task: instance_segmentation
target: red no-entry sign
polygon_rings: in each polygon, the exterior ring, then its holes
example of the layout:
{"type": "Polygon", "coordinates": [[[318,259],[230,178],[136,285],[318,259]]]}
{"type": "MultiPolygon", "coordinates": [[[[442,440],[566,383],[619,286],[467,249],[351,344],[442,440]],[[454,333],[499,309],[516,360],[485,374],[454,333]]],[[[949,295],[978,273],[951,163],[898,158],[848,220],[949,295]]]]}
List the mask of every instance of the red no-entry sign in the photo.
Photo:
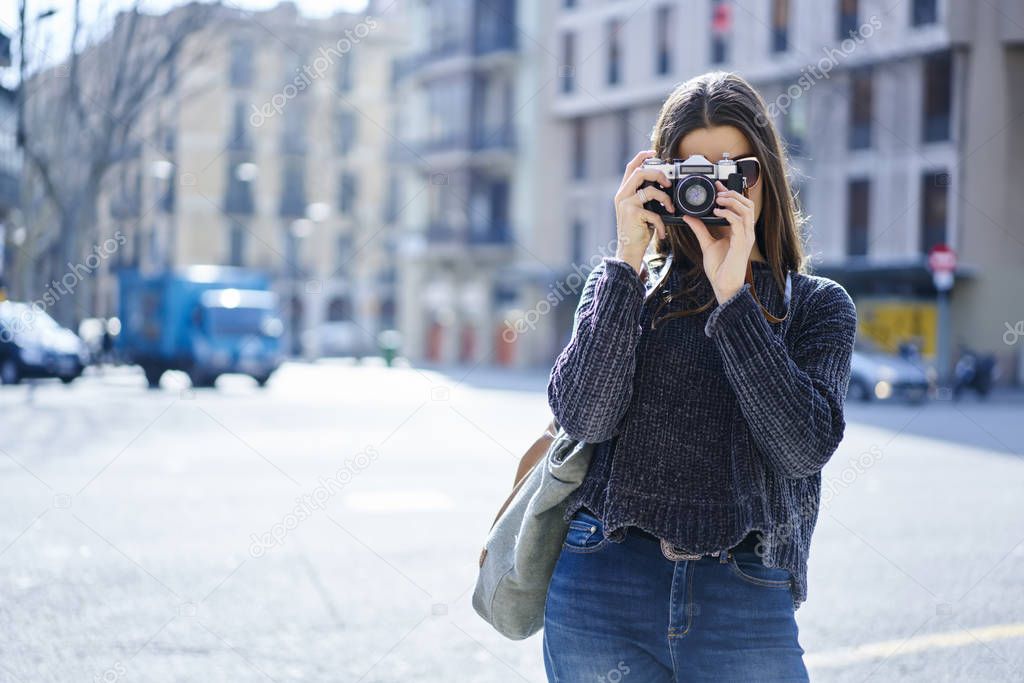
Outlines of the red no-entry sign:
{"type": "Polygon", "coordinates": [[[957,260],[955,251],[945,244],[940,244],[931,249],[928,256],[928,266],[932,273],[936,288],[942,291],[948,290],[952,287],[957,260]]]}

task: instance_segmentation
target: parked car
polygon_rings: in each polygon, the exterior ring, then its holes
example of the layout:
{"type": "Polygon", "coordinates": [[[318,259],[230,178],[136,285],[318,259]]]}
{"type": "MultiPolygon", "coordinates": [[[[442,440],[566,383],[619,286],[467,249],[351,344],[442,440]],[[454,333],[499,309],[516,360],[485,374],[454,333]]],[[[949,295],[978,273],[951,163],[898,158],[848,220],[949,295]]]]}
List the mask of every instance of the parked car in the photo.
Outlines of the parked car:
{"type": "Polygon", "coordinates": [[[67,385],[81,375],[89,360],[88,351],[83,341],[72,331],[60,325],[44,311],[31,307],[24,303],[6,301],[0,303],[0,380],[4,384],[17,384],[26,378],[58,378],[67,385]]]}
{"type": "Polygon", "coordinates": [[[848,394],[849,398],[862,401],[881,400],[905,400],[911,402],[921,402],[927,398],[930,386],[928,371],[924,368],[905,357],[886,353],[859,339],[853,353],[851,375],[848,394]]]}
{"type": "Polygon", "coordinates": [[[371,333],[352,321],[324,322],[315,328],[305,331],[302,336],[303,347],[316,357],[352,357],[358,361],[365,357],[380,355],[380,351],[371,333]]]}

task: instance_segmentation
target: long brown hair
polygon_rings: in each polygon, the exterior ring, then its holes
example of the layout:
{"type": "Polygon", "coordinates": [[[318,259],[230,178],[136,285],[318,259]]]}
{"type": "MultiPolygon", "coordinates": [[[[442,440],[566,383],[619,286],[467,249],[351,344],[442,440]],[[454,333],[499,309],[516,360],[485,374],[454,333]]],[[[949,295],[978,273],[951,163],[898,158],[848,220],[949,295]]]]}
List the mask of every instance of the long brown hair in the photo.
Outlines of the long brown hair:
{"type": "MultiPolygon", "coordinates": [[[[769,116],[764,100],[745,79],[733,73],[712,72],[694,78],[676,87],[663,104],[651,135],[652,147],[658,157],[665,159],[675,158],[682,139],[694,129],[733,125],[745,135],[761,165],[762,207],[755,228],[757,246],[771,267],[774,281],[780,292],[784,289],[787,271],[803,272],[805,263],[801,238],[803,219],[794,199],[786,173],[788,162],[778,134],[769,116]]],[[[687,303],[683,310],[669,313],[654,322],[703,312],[715,304],[714,295],[702,303],[693,300],[704,287],[702,254],[698,240],[688,226],[667,226],[667,238],[656,241],[656,254],[647,261],[650,268],[657,269],[672,255],[669,270],[683,269],[682,285],[678,291],[665,293],[659,310],[677,297],[687,303]]],[[[655,287],[647,296],[652,298],[661,287],[655,287]]]]}

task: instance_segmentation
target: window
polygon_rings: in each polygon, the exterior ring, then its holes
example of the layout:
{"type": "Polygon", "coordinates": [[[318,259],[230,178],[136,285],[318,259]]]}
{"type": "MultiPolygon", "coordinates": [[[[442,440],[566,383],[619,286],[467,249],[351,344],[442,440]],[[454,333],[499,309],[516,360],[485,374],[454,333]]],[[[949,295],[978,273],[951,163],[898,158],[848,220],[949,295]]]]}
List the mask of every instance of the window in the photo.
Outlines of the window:
{"type": "Polygon", "coordinates": [[[339,178],[338,193],[338,208],[340,213],[345,214],[350,214],[354,211],[356,194],[358,185],[358,181],[356,177],[350,173],[342,173],[339,178]]]}
{"type": "Polygon", "coordinates": [[[234,103],[232,115],[232,128],[227,146],[229,150],[242,151],[251,149],[251,141],[248,132],[248,114],[246,105],[241,100],[234,103]]]}
{"type": "Polygon", "coordinates": [[[866,149],[871,146],[872,126],[873,88],[872,72],[868,69],[862,69],[851,72],[850,97],[849,105],[850,119],[848,146],[851,150],[866,149]]]}
{"type": "Polygon", "coordinates": [[[335,123],[334,140],[336,153],[340,155],[346,155],[352,151],[356,129],[356,122],[354,114],[348,110],[342,110],[337,112],[335,119],[335,123]]]}
{"type": "MultiPolygon", "coordinates": [[[[330,322],[334,322],[347,321],[353,318],[352,304],[350,298],[346,296],[338,296],[332,298],[328,304],[327,319],[330,322]]],[[[343,251],[340,250],[345,249],[346,236],[339,238],[339,251],[346,255],[342,258],[347,258],[347,250],[343,251]]]]}
{"type": "Polygon", "coordinates": [[[489,199],[490,211],[489,218],[490,222],[487,241],[506,242],[511,236],[509,220],[509,204],[510,188],[507,180],[495,180],[489,188],[489,199]]]}
{"type": "MultiPolygon", "coordinates": [[[[354,247],[354,239],[351,233],[345,233],[338,236],[337,241],[337,258],[338,266],[335,272],[339,276],[346,278],[350,276],[351,272],[351,267],[355,259],[357,253],[354,247]]],[[[329,312],[329,319],[343,320],[346,317],[330,318],[329,312]]]]}
{"type": "Polygon", "coordinates": [[[573,121],[573,138],[572,171],[574,179],[584,179],[586,176],[586,140],[585,119],[578,118],[573,121]]]}
{"type": "Polygon", "coordinates": [[[561,89],[563,93],[569,93],[573,91],[575,86],[575,35],[572,33],[565,33],[562,38],[562,64],[560,76],[562,77],[561,89]]]}
{"type": "Polygon", "coordinates": [[[847,255],[852,256],[866,256],[868,251],[869,208],[870,196],[870,186],[868,180],[854,180],[849,182],[847,194],[847,255]]]}
{"type": "Polygon", "coordinates": [[[793,99],[789,108],[782,116],[782,132],[786,147],[787,154],[793,157],[807,156],[808,110],[808,97],[798,97],[793,99]]]}
{"type": "Polygon", "coordinates": [[[781,53],[788,51],[788,34],[790,19],[790,5],[789,0],[773,0],[772,5],[771,40],[771,49],[773,53],[781,53]]]}
{"type": "Polygon", "coordinates": [[[514,0],[490,0],[486,2],[475,3],[475,25],[473,31],[476,51],[479,55],[501,50],[514,49],[516,45],[517,30],[512,19],[515,15],[514,0]]]}
{"type": "Polygon", "coordinates": [[[731,7],[728,0],[712,0],[711,39],[711,52],[710,59],[712,64],[722,64],[728,61],[731,36],[731,26],[732,22],[731,7]]]}
{"type": "Polygon", "coordinates": [[[912,4],[912,8],[911,25],[917,27],[936,23],[938,19],[937,0],[914,0],[912,4]]]}
{"type": "Polygon", "coordinates": [[[583,223],[578,219],[572,223],[571,230],[571,246],[572,262],[575,264],[582,263],[583,259],[583,250],[584,228],[583,223]]]}
{"type": "Polygon", "coordinates": [[[619,40],[619,32],[621,27],[621,23],[619,19],[614,19],[608,22],[607,27],[608,60],[607,71],[607,84],[612,85],[619,83],[621,75],[621,52],[619,40]]]}
{"type": "Polygon", "coordinates": [[[934,246],[947,243],[948,191],[950,176],[945,172],[929,172],[922,175],[921,198],[921,251],[927,254],[934,246]]]}
{"type": "Polygon", "coordinates": [[[672,6],[663,5],[657,8],[655,15],[656,48],[655,61],[655,71],[657,75],[668,75],[671,70],[671,51],[670,44],[671,38],[672,6]]]}
{"type": "Polygon", "coordinates": [[[354,57],[353,52],[349,51],[342,58],[337,68],[337,87],[340,92],[344,93],[352,91],[353,86],[353,81],[352,77],[353,73],[352,61],[354,57]]]}
{"type": "Polygon", "coordinates": [[[305,216],[306,207],[305,190],[305,168],[304,157],[288,157],[282,167],[281,193],[279,211],[282,217],[300,218],[305,216]]]}
{"type": "Polygon", "coordinates": [[[226,214],[234,216],[245,216],[254,214],[255,206],[253,196],[253,184],[254,178],[245,174],[246,166],[251,168],[252,164],[246,155],[234,153],[230,155],[227,170],[228,175],[223,209],[226,214]]]}
{"type": "Polygon", "coordinates": [[[858,24],[859,4],[858,0],[840,0],[839,6],[838,27],[838,38],[840,41],[850,37],[858,32],[858,24]]]}
{"type": "Polygon", "coordinates": [[[632,150],[632,142],[631,144],[632,132],[629,110],[623,110],[618,115],[618,122],[619,152],[614,169],[616,175],[621,174],[623,170],[635,154],[632,150]]]}
{"type": "Polygon", "coordinates": [[[238,39],[231,42],[230,65],[229,77],[231,86],[243,88],[251,86],[253,78],[253,47],[250,41],[243,39],[238,39]]]}
{"type": "Polygon", "coordinates": [[[229,227],[229,242],[228,265],[236,266],[240,266],[244,265],[245,234],[246,230],[244,224],[235,220],[231,220],[229,227]]]}
{"type": "Polygon", "coordinates": [[[426,140],[432,145],[441,146],[461,145],[469,141],[470,129],[468,116],[472,109],[474,79],[455,76],[431,81],[426,87],[428,111],[423,132],[426,140]]]}
{"type": "Polygon", "coordinates": [[[306,145],[308,114],[308,109],[305,101],[293,98],[283,110],[283,119],[281,131],[281,145],[283,153],[292,154],[304,154],[306,150],[306,145]]]}
{"type": "Polygon", "coordinates": [[[950,140],[952,91],[952,74],[951,53],[945,52],[925,58],[924,71],[924,105],[923,138],[925,142],[950,140]]]}

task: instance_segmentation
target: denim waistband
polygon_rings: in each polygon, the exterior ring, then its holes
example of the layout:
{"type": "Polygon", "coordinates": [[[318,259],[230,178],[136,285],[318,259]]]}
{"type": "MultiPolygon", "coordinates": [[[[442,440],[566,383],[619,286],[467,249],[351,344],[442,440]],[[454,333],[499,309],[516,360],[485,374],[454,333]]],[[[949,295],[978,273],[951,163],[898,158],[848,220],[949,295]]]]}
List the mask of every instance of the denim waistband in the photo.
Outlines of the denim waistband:
{"type": "MultiPolygon", "coordinates": [[[[756,549],[760,542],[760,532],[757,530],[752,530],[737,544],[730,549],[734,552],[756,552],[756,549]]],[[[660,543],[661,539],[656,535],[637,526],[631,525],[625,527],[628,536],[635,536],[649,539],[660,543]]],[[[596,518],[600,519],[600,516],[595,513],[585,505],[580,508],[596,518]]]]}

